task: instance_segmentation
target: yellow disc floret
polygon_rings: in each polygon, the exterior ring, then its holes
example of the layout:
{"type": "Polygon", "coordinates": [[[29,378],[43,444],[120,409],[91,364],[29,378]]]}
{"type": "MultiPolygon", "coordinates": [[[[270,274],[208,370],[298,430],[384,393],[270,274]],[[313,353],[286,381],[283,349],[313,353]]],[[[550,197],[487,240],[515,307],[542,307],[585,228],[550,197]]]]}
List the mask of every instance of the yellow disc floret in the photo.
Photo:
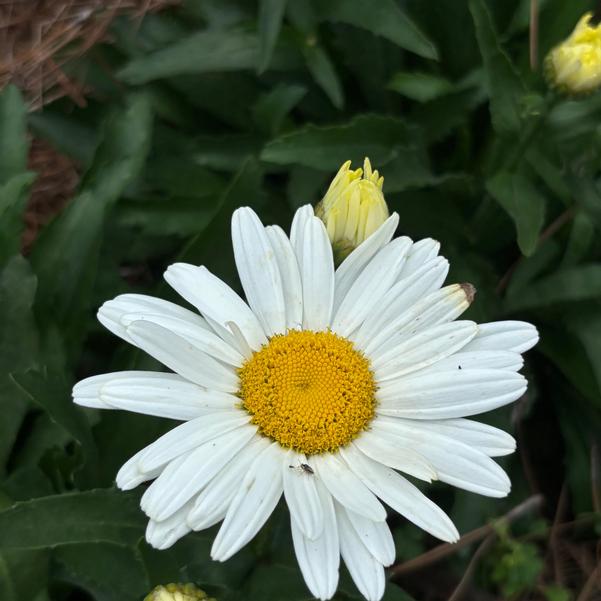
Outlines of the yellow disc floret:
{"type": "Polygon", "coordinates": [[[320,332],[291,330],[288,334],[275,336],[243,365],[240,372],[242,406],[252,415],[252,423],[256,424],[262,434],[276,441],[282,446],[308,455],[334,451],[352,441],[369,423],[374,415],[376,388],[368,360],[354,348],[351,342],[331,332],[320,332]]]}

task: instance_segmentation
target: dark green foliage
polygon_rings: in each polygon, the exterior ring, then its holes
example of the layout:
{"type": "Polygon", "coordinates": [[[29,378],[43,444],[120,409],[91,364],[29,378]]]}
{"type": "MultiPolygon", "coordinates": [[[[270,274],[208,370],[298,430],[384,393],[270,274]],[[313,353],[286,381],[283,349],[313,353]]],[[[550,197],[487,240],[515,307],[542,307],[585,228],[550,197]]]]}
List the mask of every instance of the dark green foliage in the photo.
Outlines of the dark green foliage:
{"type": "MultiPolygon", "coordinates": [[[[601,93],[577,100],[556,96],[528,63],[529,0],[322,0],[188,0],[164,12],[148,14],[140,22],[121,18],[113,23],[109,39],[68,69],[90,91],[86,108],[77,108],[64,99],[29,115],[17,88],[7,87],[0,94],[0,601],[138,601],[157,583],[193,580],[221,601],[305,601],[310,598],[295,563],[286,512],[281,506],[257,539],[224,565],[209,560],[214,531],[189,535],[166,552],[153,551],[143,540],[145,524],[137,493],[122,493],[111,487],[117,470],[130,456],[174,425],[170,421],[131,414],[80,409],[69,399],[72,383],[88,375],[127,369],[156,369],[158,364],[101,329],[94,314],[102,302],[126,291],[176,298],[162,281],[163,269],[176,260],[206,265],[238,290],[229,230],[232,210],[243,205],[253,206],[265,221],[288,228],[295,208],[319,201],[336,169],[349,158],[358,166],[366,155],[385,178],[384,191],[391,209],[400,213],[400,232],[415,238],[434,236],[451,262],[450,282],[471,280],[479,290],[468,317],[477,320],[524,319],[538,325],[542,342],[525,357],[530,390],[515,407],[501,409],[481,418],[515,433],[519,455],[501,461],[514,482],[508,499],[487,499],[439,485],[424,487],[465,532],[509,511],[534,492],[544,495],[543,523],[531,513],[507,530],[480,565],[464,598],[544,599],[562,601],[579,596],[586,573],[555,583],[548,525],[555,519],[579,525],[566,531],[572,551],[589,554],[594,545],[599,478],[601,424],[601,93]],[[35,174],[26,167],[30,135],[41,137],[74,160],[82,173],[79,189],[66,208],[45,226],[27,257],[21,255],[23,213],[35,174]],[[561,486],[565,501],[557,514],[561,486]]],[[[447,600],[475,553],[472,547],[388,585],[384,601],[447,600]]],[[[596,7],[592,1],[540,0],[540,56],[567,35],[581,14],[596,7]]],[[[435,542],[398,516],[390,517],[399,563],[421,555],[435,542]]],[[[343,569],[337,600],[361,598],[343,569]]]]}

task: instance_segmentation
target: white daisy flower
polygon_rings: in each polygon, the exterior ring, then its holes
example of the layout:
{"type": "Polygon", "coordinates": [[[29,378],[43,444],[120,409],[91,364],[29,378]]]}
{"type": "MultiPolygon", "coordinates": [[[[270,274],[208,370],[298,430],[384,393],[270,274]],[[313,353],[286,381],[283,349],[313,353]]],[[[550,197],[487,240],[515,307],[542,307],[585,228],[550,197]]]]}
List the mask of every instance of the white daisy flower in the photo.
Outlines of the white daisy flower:
{"type": "Polygon", "coordinates": [[[109,330],[159,360],[175,373],[128,371],[91,377],[76,384],[73,393],[76,404],[99,409],[121,409],[175,419],[184,422],[129,459],[117,474],[117,484],[123,491],[154,479],[143,495],[140,507],[150,518],[146,535],[149,544],[164,550],[192,530],[201,530],[223,521],[210,552],[213,559],[224,562],[255,537],[284,494],[289,510],[295,552],[306,584],[315,597],[324,600],[335,595],[341,555],[357,587],[367,600],[380,600],[385,588],[385,567],[394,562],[395,550],[383,503],[444,542],[457,540],[459,535],[450,518],[404,475],[428,482],[435,479],[484,495],[503,498],[510,491],[510,479],[491,458],[515,451],[515,440],[506,432],[465,418],[516,401],[527,390],[520,355],[538,341],[537,329],[527,323],[512,321],[482,324],[457,319],[473,300],[474,289],[468,284],[442,286],[449,268],[435,240],[392,239],[399,217],[394,213],[335,270],[331,245],[324,225],[307,205],[294,216],[290,238],[277,226],[264,227],[251,208],[239,208],[232,217],[232,235],[236,264],[247,302],[206,268],[182,263],[169,266],[164,278],[198,313],[156,298],[134,294],[121,295],[103,305],[97,316],[109,330]]]}

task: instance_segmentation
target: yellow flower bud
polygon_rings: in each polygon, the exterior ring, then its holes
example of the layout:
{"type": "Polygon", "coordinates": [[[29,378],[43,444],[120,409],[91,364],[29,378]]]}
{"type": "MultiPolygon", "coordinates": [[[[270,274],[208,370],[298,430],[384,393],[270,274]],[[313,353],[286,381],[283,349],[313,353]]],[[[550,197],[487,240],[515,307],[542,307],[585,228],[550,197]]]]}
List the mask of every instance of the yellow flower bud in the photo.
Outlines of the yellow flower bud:
{"type": "Polygon", "coordinates": [[[571,35],[560,44],[550,51],[545,60],[545,72],[549,82],[565,93],[578,94],[585,94],[593,91],[601,86],[601,25],[592,26],[589,24],[592,14],[587,12],[579,21],[571,35]]]}
{"type": "Polygon", "coordinates": [[[351,170],[351,160],[344,163],[331,183],[327,192],[316,208],[316,215],[324,222],[336,256],[337,262],[341,262],[349,253],[373,233],[390,215],[382,190],[384,178],[380,176],[377,170],[373,172],[369,159],[365,157],[363,169],[351,170]]]}
{"type": "Polygon", "coordinates": [[[158,586],[145,597],[144,601],[215,601],[215,598],[209,598],[206,593],[191,583],[185,584],[170,584],[158,586]]]}

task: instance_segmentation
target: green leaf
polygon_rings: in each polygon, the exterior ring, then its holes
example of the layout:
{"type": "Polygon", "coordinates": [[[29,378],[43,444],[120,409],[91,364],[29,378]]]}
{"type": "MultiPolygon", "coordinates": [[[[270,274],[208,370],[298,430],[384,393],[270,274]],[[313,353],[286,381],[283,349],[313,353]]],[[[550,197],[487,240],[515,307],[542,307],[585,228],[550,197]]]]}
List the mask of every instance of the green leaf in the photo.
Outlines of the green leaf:
{"type": "Polygon", "coordinates": [[[219,136],[202,136],[194,139],[190,157],[197,164],[202,166],[230,171],[237,171],[250,155],[254,155],[259,152],[261,145],[261,140],[257,135],[239,134],[227,135],[223,134],[219,136]]]}
{"type": "Polygon", "coordinates": [[[98,489],[84,492],[77,492],[40,498],[18,503],[0,513],[0,549],[44,549],[66,544],[80,543],[103,542],[133,546],[143,535],[146,519],[139,507],[138,495],[111,490],[98,489]]]}
{"type": "Polygon", "coordinates": [[[71,116],[67,116],[54,112],[49,108],[41,112],[32,113],[29,117],[29,124],[33,132],[39,137],[48,141],[54,148],[70,157],[79,163],[88,166],[93,159],[98,140],[96,132],[89,126],[71,116]]]}
{"type": "Polygon", "coordinates": [[[144,96],[133,96],[124,110],[110,117],[105,125],[102,138],[91,166],[82,180],[81,191],[61,214],[43,231],[33,249],[32,262],[39,278],[40,292],[37,307],[42,315],[65,328],[67,342],[77,341],[81,336],[80,321],[86,313],[95,276],[106,211],[119,197],[127,186],[137,175],[144,163],[148,149],[151,127],[151,115],[148,102],[144,96]]]}
{"type": "Polygon", "coordinates": [[[0,186],[0,264],[7,260],[10,256],[17,254],[21,248],[21,240],[24,223],[24,213],[31,185],[35,178],[35,173],[23,172],[14,176],[0,186]]]}
{"type": "Polygon", "coordinates": [[[143,562],[135,549],[127,546],[105,543],[82,543],[80,544],[64,545],[54,550],[52,556],[55,567],[54,577],[88,591],[96,601],[137,601],[150,591],[151,584],[143,562]]]}
{"type": "Polygon", "coordinates": [[[269,599],[273,601],[306,601],[312,597],[306,587],[303,581],[299,570],[293,567],[271,564],[272,565],[259,566],[252,571],[252,576],[245,584],[245,589],[247,598],[252,599],[269,599]]]}
{"type": "Polygon", "coordinates": [[[259,51],[259,55],[258,72],[261,73],[266,70],[269,65],[281,27],[284,13],[287,5],[287,0],[259,0],[258,26],[259,40],[260,44],[259,51]]]}
{"type": "Polygon", "coordinates": [[[39,593],[46,589],[48,581],[48,555],[45,551],[13,550],[0,552],[0,600],[5,601],[34,601],[39,593]]]}
{"type": "Polygon", "coordinates": [[[143,94],[130,96],[126,106],[109,117],[103,127],[99,146],[96,151],[90,168],[85,174],[81,183],[82,190],[93,195],[97,203],[108,206],[115,202],[138,174],[142,168],[149,150],[152,127],[152,116],[149,99],[143,94]]]}
{"type": "Polygon", "coordinates": [[[525,258],[517,264],[511,276],[506,295],[508,298],[520,294],[522,289],[526,288],[530,283],[557,264],[560,253],[560,248],[558,243],[552,239],[547,239],[537,247],[536,251],[529,257],[525,258]]]}
{"type": "Polygon", "coordinates": [[[549,275],[538,280],[526,288],[521,290],[520,294],[507,300],[507,310],[512,311],[542,307],[560,303],[599,299],[601,295],[601,264],[589,264],[556,271],[549,275]]]}
{"type": "Polygon", "coordinates": [[[315,81],[328,97],[334,106],[339,109],[343,106],[344,102],[343,89],[334,65],[324,48],[314,44],[305,44],[304,49],[304,54],[308,69],[315,81]]]}
{"type": "Polygon", "coordinates": [[[547,601],[570,601],[572,597],[571,592],[567,589],[559,585],[552,585],[543,587],[543,592],[547,601]]]}
{"type": "MultiPolygon", "coordinates": [[[[577,337],[584,349],[586,357],[579,357],[579,360],[584,363],[588,362],[594,375],[599,390],[601,390],[601,319],[598,313],[598,309],[595,302],[595,306],[591,310],[583,309],[572,312],[567,316],[566,323],[566,329],[577,337]]],[[[591,397],[601,409],[601,399],[597,396],[591,396],[591,397]]]]}
{"type": "Polygon", "coordinates": [[[445,95],[454,90],[454,86],[445,78],[440,76],[427,73],[409,72],[399,72],[394,75],[387,86],[389,89],[419,102],[427,102],[445,95]]]}
{"type": "Polygon", "coordinates": [[[68,207],[40,236],[32,254],[32,262],[39,279],[41,292],[37,304],[40,314],[47,319],[52,319],[67,329],[70,322],[72,330],[79,330],[79,320],[86,308],[95,275],[101,239],[105,207],[89,193],[82,193],[72,200],[68,207]]]}
{"type": "Polygon", "coordinates": [[[545,198],[539,191],[525,173],[521,172],[515,173],[501,172],[488,181],[486,185],[488,191],[505,210],[515,223],[517,234],[517,241],[521,251],[525,256],[530,256],[536,248],[540,231],[544,223],[545,206],[546,202],[545,198]]]}
{"type": "Polygon", "coordinates": [[[31,184],[36,176],[26,171],[27,165],[28,143],[26,133],[26,108],[19,90],[10,84],[0,94],[0,264],[4,263],[11,256],[19,252],[21,247],[21,238],[24,222],[23,216],[31,184]]]}
{"type": "Polygon", "coordinates": [[[537,547],[531,543],[525,543],[511,539],[500,543],[501,550],[497,550],[491,575],[493,581],[499,586],[504,598],[514,598],[520,594],[533,589],[544,565],[537,547]]]}
{"type": "MultiPolygon", "coordinates": [[[[119,77],[130,84],[141,84],[152,80],[189,73],[204,73],[255,69],[259,60],[260,44],[258,36],[254,33],[241,30],[231,30],[227,31],[204,31],[196,33],[171,45],[166,46],[157,51],[131,61],[118,73],[119,77]]],[[[297,53],[287,49],[276,47],[269,67],[275,69],[287,69],[298,63],[297,53]]]]}
{"type": "Polygon", "coordinates": [[[414,146],[418,133],[403,120],[375,115],[362,115],[346,124],[322,127],[310,125],[280,137],[267,144],[261,154],[261,159],[278,164],[299,164],[323,170],[334,170],[347,160],[362,162],[364,157],[369,157],[373,165],[379,168],[397,155],[397,149],[414,146]]]}
{"type": "Polygon", "coordinates": [[[96,458],[95,447],[89,423],[80,409],[72,402],[70,386],[61,377],[44,374],[34,371],[29,371],[22,374],[13,374],[12,378],[28,398],[42,409],[47,412],[52,421],[62,427],[75,441],[79,443],[88,459],[96,458]]]}
{"type": "Polygon", "coordinates": [[[435,45],[421,30],[401,6],[392,0],[380,0],[374,3],[369,3],[362,0],[330,0],[326,2],[315,3],[322,19],[330,21],[345,23],[368,30],[387,39],[403,48],[428,59],[437,59],[438,57],[435,45]]]}
{"type": "Polygon", "coordinates": [[[594,223],[598,229],[601,229],[601,192],[599,183],[589,177],[571,176],[570,181],[572,192],[580,205],[594,223]]]}
{"type": "Polygon", "coordinates": [[[570,267],[582,261],[588,253],[595,240],[595,226],[593,222],[586,213],[580,211],[575,216],[572,225],[564,256],[561,265],[563,267],[570,267]]]}
{"type": "Polygon", "coordinates": [[[35,361],[38,350],[38,336],[32,310],[37,286],[37,281],[26,259],[19,255],[12,258],[0,273],[0,314],[2,318],[2,327],[0,327],[0,410],[2,414],[0,421],[0,474],[4,472],[5,464],[14,443],[20,426],[27,409],[27,403],[8,376],[12,372],[23,371],[31,367],[35,361]]]}
{"type": "Polygon", "coordinates": [[[558,373],[562,374],[572,385],[577,393],[596,404],[601,396],[601,391],[594,371],[587,357],[586,350],[577,333],[573,332],[564,325],[556,322],[551,325],[546,325],[541,328],[541,337],[536,349],[541,353],[553,364],[558,373]]]}
{"type": "Polygon", "coordinates": [[[242,166],[233,178],[221,197],[215,211],[213,218],[184,248],[178,258],[179,261],[206,265],[215,273],[228,279],[233,279],[234,271],[230,229],[231,217],[234,210],[243,204],[256,208],[263,202],[263,194],[261,189],[262,171],[255,160],[249,159],[242,166]],[[224,252],[215,253],[215,248],[228,249],[224,252]]]}
{"type": "Polygon", "coordinates": [[[8,85],[0,95],[0,183],[4,183],[11,178],[26,171],[27,165],[28,142],[26,136],[26,107],[20,92],[14,85],[8,85]]]}
{"type": "Polygon", "coordinates": [[[493,127],[500,134],[514,133],[519,131],[522,122],[519,104],[524,91],[524,86],[518,74],[509,57],[501,47],[498,38],[491,15],[484,0],[470,0],[469,4],[475,26],[478,43],[483,60],[490,101],[490,108],[493,127]]]}
{"type": "Polygon", "coordinates": [[[273,88],[272,90],[262,96],[256,103],[253,108],[253,117],[255,122],[260,129],[270,135],[277,133],[289,112],[296,106],[305,95],[307,91],[305,87],[297,85],[287,85],[283,84],[273,88]]]}

